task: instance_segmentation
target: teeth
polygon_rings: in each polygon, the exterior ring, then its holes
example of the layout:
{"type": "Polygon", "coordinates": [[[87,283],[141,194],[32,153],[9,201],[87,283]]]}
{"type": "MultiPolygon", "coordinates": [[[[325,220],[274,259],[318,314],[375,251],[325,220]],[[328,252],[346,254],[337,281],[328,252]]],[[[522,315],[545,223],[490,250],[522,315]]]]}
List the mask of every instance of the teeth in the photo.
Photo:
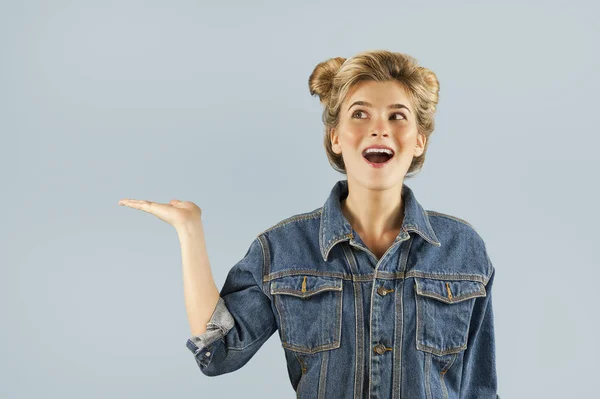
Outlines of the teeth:
{"type": "Polygon", "coordinates": [[[369,148],[363,152],[363,154],[374,153],[386,153],[390,155],[392,155],[393,154],[391,150],[387,149],[379,148],[369,148]]]}

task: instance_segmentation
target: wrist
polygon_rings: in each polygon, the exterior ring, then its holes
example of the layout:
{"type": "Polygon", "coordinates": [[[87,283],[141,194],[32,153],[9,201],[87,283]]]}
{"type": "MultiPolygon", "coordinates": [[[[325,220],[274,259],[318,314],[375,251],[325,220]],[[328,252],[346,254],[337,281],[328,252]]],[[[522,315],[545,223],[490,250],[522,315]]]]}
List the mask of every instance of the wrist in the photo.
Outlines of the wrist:
{"type": "Polygon", "coordinates": [[[187,222],[181,225],[176,226],[175,228],[179,236],[185,236],[202,234],[203,230],[202,221],[198,220],[193,222],[187,222]]]}

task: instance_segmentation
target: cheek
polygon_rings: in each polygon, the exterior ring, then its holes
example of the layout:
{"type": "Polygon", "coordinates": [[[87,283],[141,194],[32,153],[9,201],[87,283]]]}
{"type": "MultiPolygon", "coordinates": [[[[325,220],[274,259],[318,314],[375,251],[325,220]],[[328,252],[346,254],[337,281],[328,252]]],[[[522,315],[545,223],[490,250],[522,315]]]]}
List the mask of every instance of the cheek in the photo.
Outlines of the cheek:
{"type": "Polygon", "coordinates": [[[414,155],[415,148],[417,144],[416,138],[413,136],[407,135],[403,137],[400,135],[398,143],[401,157],[405,157],[412,158],[414,155]]]}
{"type": "Polygon", "coordinates": [[[364,129],[353,127],[355,128],[351,128],[347,129],[346,133],[346,139],[350,144],[354,145],[361,142],[361,140],[365,137],[365,133],[364,129]]]}
{"type": "Polygon", "coordinates": [[[403,148],[400,154],[395,154],[398,155],[403,161],[409,162],[411,161],[414,155],[414,149],[411,147],[403,147],[403,148]]]}
{"type": "Polygon", "coordinates": [[[399,140],[399,143],[402,148],[410,148],[410,152],[414,149],[417,144],[417,138],[415,133],[411,131],[403,131],[405,132],[400,132],[398,136],[399,140]]]}

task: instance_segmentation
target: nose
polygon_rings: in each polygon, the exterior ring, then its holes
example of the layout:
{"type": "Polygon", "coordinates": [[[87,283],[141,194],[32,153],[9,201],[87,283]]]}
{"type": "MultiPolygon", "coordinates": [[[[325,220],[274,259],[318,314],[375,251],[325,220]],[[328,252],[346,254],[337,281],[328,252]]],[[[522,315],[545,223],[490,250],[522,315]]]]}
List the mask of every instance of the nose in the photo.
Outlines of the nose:
{"type": "Polygon", "coordinates": [[[374,136],[380,135],[384,137],[390,136],[389,135],[389,127],[385,121],[383,122],[375,122],[373,126],[371,131],[371,135],[374,136]]]}
{"type": "Polygon", "coordinates": [[[390,135],[385,131],[381,133],[380,134],[378,130],[371,132],[371,135],[374,136],[380,135],[384,137],[388,137],[390,135]]]}

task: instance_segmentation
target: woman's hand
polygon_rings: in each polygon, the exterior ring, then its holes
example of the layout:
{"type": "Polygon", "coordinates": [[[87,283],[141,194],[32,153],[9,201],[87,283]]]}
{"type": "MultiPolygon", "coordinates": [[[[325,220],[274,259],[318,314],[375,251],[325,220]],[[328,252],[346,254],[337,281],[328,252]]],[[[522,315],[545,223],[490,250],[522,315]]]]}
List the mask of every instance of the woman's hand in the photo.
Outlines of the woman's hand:
{"type": "Polygon", "coordinates": [[[119,205],[127,206],[132,208],[139,209],[152,214],[171,225],[178,231],[186,228],[191,225],[201,222],[201,210],[197,205],[192,202],[188,201],[171,200],[168,204],[163,204],[144,200],[126,199],[119,200],[119,205]]]}

